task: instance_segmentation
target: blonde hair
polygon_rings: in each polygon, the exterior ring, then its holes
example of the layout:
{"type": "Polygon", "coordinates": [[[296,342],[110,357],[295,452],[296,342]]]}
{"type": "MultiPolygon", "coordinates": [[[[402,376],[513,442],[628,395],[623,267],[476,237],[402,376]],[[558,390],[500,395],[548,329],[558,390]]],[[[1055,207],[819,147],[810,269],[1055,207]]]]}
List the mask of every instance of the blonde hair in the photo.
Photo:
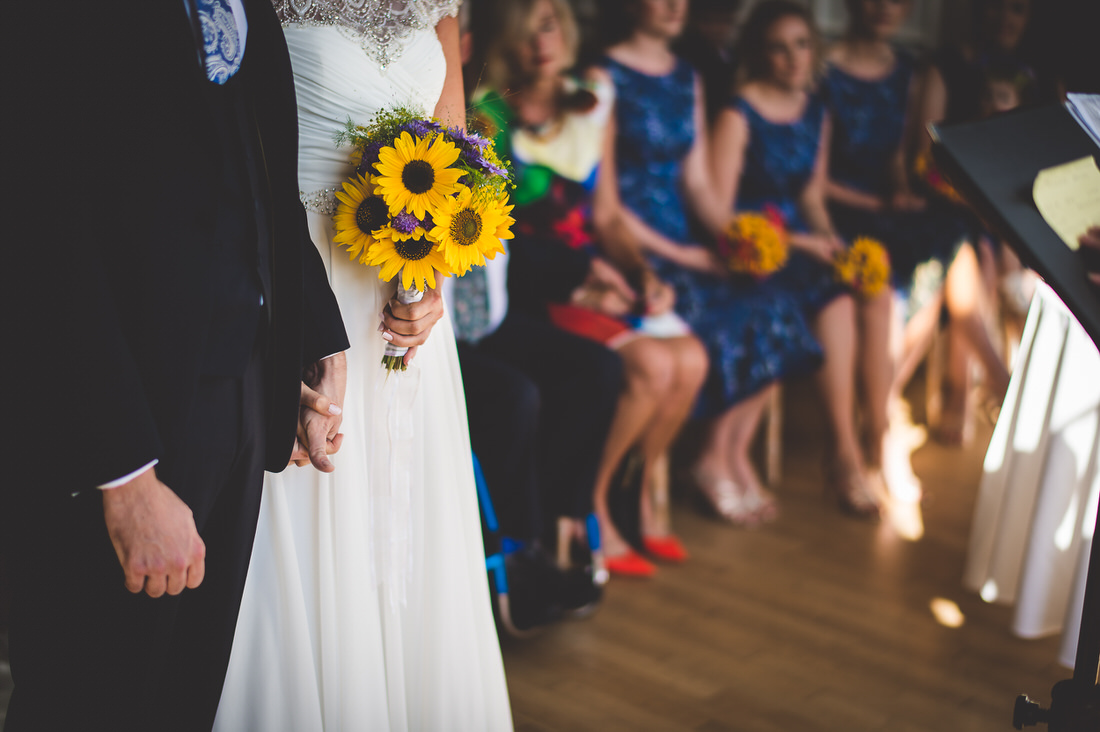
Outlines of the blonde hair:
{"type": "MultiPolygon", "coordinates": [[[[485,59],[483,76],[479,86],[501,92],[514,88],[522,81],[517,70],[515,49],[519,43],[526,42],[531,33],[531,19],[540,0],[497,0],[490,16],[494,21],[491,36],[485,47],[485,59]]],[[[579,45],[579,30],[572,10],[568,0],[545,0],[552,5],[561,29],[567,57],[565,68],[571,67],[575,63],[579,45]]]]}

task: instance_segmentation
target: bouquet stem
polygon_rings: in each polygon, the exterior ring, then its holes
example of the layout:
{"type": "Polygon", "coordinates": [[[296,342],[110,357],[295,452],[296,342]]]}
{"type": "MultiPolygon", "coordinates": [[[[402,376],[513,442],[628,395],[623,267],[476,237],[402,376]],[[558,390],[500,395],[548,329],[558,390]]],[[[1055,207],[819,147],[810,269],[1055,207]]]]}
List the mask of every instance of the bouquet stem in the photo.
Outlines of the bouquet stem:
{"type": "MultiPolygon", "coordinates": [[[[381,363],[389,371],[399,370],[404,371],[407,367],[403,360],[408,348],[387,344],[381,363]]],[[[414,287],[406,289],[403,284],[403,277],[400,272],[397,277],[397,289],[395,297],[402,304],[408,304],[419,302],[423,297],[424,293],[414,287]]]]}

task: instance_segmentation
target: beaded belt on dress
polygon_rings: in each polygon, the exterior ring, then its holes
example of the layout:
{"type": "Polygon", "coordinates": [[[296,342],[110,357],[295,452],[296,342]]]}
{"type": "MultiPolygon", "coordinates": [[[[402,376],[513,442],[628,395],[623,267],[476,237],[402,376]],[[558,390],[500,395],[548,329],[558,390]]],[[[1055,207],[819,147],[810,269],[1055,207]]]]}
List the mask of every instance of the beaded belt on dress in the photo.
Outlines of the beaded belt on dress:
{"type": "Polygon", "coordinates": [[[340,188],[333,188],[324,188],[316,190],[310,193],[299,192],[300,199],[306,210],[312,212],[324,215],[333,215],[337,208],[338,203],[334,193],[340,188]]]}

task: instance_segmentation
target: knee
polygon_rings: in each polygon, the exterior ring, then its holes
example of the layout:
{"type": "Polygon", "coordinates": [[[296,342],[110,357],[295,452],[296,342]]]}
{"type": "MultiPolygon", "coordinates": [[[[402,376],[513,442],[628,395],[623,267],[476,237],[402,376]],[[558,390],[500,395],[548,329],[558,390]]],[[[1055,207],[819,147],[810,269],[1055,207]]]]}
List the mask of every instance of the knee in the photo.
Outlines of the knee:
{"type": "Polygon", "coordinates": [[[629,388],[643,391],[650,394],[660,395],[668,392],[675,381],[677,369],[676,356],[666,345],[655,339],[645,338],[630,344],[631,348],[623,353],[626,380],[629,388]]]}
{"type": "Polygon", "coordinates": [[[699,388],[705,380],[709,366],[709,357],[705,347],[698,338],[692,336],[685,339],[683,343],[678,345],[679,369],[680,381],[687,387],[694,389],[699,388]]]}
{"type": "Polygon", "coordinates": [[[856,304],[855,297],[850,294],[846,293],[837,297],[826,305],[821,314],[822,319],[838,326],[851,327],[854,325],[856,313],[856,304]]]}

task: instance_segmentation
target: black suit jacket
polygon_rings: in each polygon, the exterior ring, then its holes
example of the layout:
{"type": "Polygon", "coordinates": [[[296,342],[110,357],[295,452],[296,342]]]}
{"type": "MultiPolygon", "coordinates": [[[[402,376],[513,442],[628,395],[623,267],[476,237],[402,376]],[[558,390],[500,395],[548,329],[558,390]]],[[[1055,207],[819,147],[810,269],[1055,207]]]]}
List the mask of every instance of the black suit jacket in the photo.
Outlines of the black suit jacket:
{"type": "MultiPolygon", "coordinates": [[[[4,186],[5,309],[13,325],[3,361],[10,396],[5,440],[10,454],[20,454],[12,481],[17,486],[47,482],[75,492],[114,479],[172,451],[185,427],[217,311],[219,279],[214,228],[219,215],[218,183],[226,155],[237,154],[215,106],[214,86],[206,79],[188,5],[182,0],[102,0],[42,7],[3,0],[6,25],[13,31],[3,52],[5,113],[0,169],[4,186]]],[[[270,262],[267,467],[277,471],[286,465],[296,423],[298,387],[302,366],[349,346],[319,255],[310,240],[298,195],[296,105],[286,44],[269,0],[244,0],[250,24],[241,75],[248,80],[249,113],[258,144],[252,172],[266,190],[266,206],[242,209],[242,217],[264,215],[271,240],[264,242],[270,262]]]]}

